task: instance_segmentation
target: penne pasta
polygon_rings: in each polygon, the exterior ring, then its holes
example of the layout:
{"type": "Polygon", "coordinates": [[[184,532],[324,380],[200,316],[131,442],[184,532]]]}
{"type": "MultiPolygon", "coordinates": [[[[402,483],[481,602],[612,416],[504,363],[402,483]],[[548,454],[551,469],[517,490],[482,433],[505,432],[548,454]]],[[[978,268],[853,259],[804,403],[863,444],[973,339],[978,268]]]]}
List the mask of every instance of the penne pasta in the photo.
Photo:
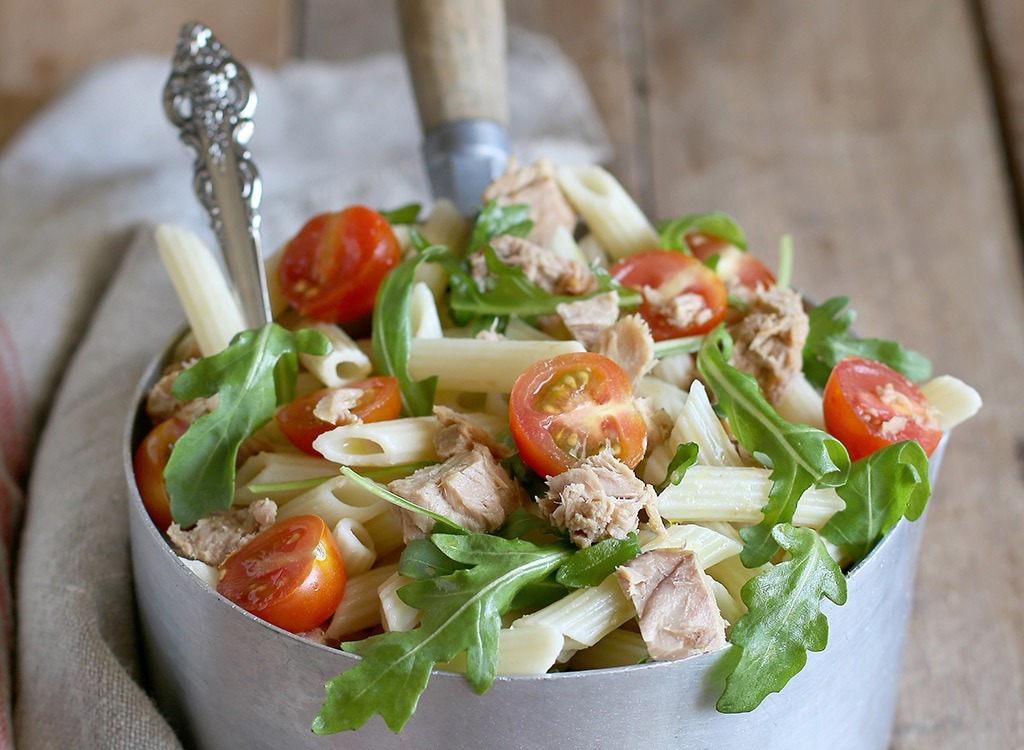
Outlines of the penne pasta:
{"type": "Polygon", "coordinates": [[[441,199],[436,202],[430,215],[420,229],[421,233],[431,244],[442,245],[448,248],[453,254],[463,255],[471,230],[471,226],[452,201],[445,199],[441,199]]]}
{"type": "Polygon", "coordinates": [[[344,563],[345,571],[347,576],[354,576],[368,571],[373,565],[376,559],[376,552],[372,537],[361,523],[350,517],[340,519],[333,529],[332,533],[337,544],[344,563]]]}
{"type": "Polygon", "coordinates": [[[982,404],[981,397],[975,389],[957,378],[943,374],[924,384],[919,388],[929,404],[937,410],[939,427],[944,431],[950,430],[978,412],[982,404]]]}
{"type": "Polygon", "coordinates": [[[438,377],[437,387],[443,390],[509,393],[518,375],[536,362],[562,354],[586,351],[583,345],[574,341],[520,341],[441,338],[443,339],[414,339],[411,343],[409,364],[410,374],[417,380],[432,377],[438,377]]]}
{"type": "Polygon", "coordinates": [[[344,595],[326,630],[327,639],[337,640],[348,634],[374,627],[380,624],[381,618],[378,589],[383,582],[397,572],[398,565],[394,564],[380,567],[350,578],[346,582],[344,595]]]}
{"type": "MultiPolygon", "coordinates": [[[[563,637],[553,628],[538,626],[531,626],[508,629],[502,629],[499,633],[497,674],[502,675],[529,674],[544,674],[555,664],[556,658],[562,649],[563,637]]],[[[463,673],[467,669],[464,652],[447,664],[437,664],[435,668],[440,670],[463,673]]]]}
{"type": "Polygon", "coordinates": [[[658,246],[658,236],[650,222],[634,201],[611,174],[597,165],[561,166],[557,171],[558,183],[569,201],[581,216],[613,262],[658,246]]]}
{"type": "Polygon", "coordinates": [[[735,599],[725,586],[711,577],[710,582],[711,591],[713,592],[721,614],[723,618],[730,626],[736,623],[745,612],[746,608],[743,604],[735,599]]]}
{"type": "Polygon", "coordinates": [[[575,653],[570,662],[571,668],[588,670],[629,666],[639,664],[650,658],[646,644],[639,633],[621,629],[617,629],[610,632],[591,647],[582,649],[575,653]]]}
{"type": "Polygon", "coordinates": [[[281,506],[308,491],[307,487],[286,486],[276,490],[257,493],[252,492],[248,487],[256,485],[288,485],[305,480],[334,477],[338,475],[338,466],[324,459],[301,454],[260,452],[252,456],[238,469],[236,476],[234,502],[243,505],[247,505],[259,499],[268,498],[281,506]]]}
{"type": "Polygon", "coordinates": [[[437,419],[431,416],[407,418],[369,423],[358,423],[340,426],[319,436],[313,443],[314,448],[330,461],[346,466],[367,467],[392,466],[423,461],[436,461],[437,457],[432,440],[438,429],[437,419]]]}
{"type": "Polygon", "coordinates": [[[698,446],[697,464],[713,466],[741,466],[742,462],[738,453],[711,404],[704,384],[695,380],[691,385],[686,403],[680,413],[672,432],[671,441],[676,445],[694,441],[698,446]]]}
{"type": "Polygon", "coordinates": [[[561,258],[575,262],[585,266],[589,265],[590,261],[580,248],[569,229],[564,226],[558,226],[552,236],[550,243],[550,248],[553,253],[561,258]]]}
{"type": "MultiPolygon", "coordinates": [[[[769,469],[754,467],[714,467],[695,465],[688,469],[679,484],[666,487],[659,495],[658,504],[659,512],[664,519],[676,522],[692,522],[723,521],[742,524],[757,524],[762,518],[762,509],[767,502],[772,483],[769,469]]],[[[837,512],[844,508],[845,504],[832,488],[820,489],[812,487],[803,494],[798,503],[793,520],[793,525],[820,528],[837,512]]]]}
{"type": "Polygon", "coordinates": [[[430,339],[438,339],[443,336],[442,327],[434,297],[428,285],[423,282],[418,282],[413,286],[410,303],[410,325],[413,338],[430,339]]]}
{"type": "Polygon", "coordinates": [[[346,476],[338,475],[295,498],[281,509],[278,514],[279,519],[289,518],[299,515],[310,514],[320,516],[329,527],[333,527],[345,518],[364,523],[386,511],[388,503],[361,487],[346,476]]]}
{"type": "Polygon", "coordinates": [[[780,403],[776,404],[776,410],[780,416],[790,422],[798,424],[807,424],[821,430],[825,429],[822,404],[822,396],[805,377],[802,373],[798,373],[787,388],[780,403]]]}
{"type": "Polygon", "coordinates": [[[318,356],[302,353],[298,354],[301,364],[326,387],[337,387],[363,379],[369,376],[372,370],[372,364],[370,360],[344,330],[334,324],[304,320],[299,325],[303,328],[311,328],[319,331],[327,337],[331,345],[331,351],[326,355],[318,356]]]}
{"type": "Polygon", "coordinates": [[[395,513],[389,508],[362,524],[373,540],[378,560],[385,558],[392,553],[403,547],[405,543],[400,523],[395,513]]]}
{"type": "Polygon", "coordinates": [[[411,630],[419,624],[421,612],[402,601],[397,592],[398,588],[412,582],[413,579],[396,572],[382,583],[378,588],[381,613],[381,623],[385,631],[406,631],[411,630]]]}
{"type": "Polygon", "coordinates": [[[235,335],[246,328],[241,308],[237,299],[210,248],[192,231],[163,223],[156,228],[155,235],[159,254],[184,310],[200,351],[204,357],[218,353],[227,347],[235,335]]]}

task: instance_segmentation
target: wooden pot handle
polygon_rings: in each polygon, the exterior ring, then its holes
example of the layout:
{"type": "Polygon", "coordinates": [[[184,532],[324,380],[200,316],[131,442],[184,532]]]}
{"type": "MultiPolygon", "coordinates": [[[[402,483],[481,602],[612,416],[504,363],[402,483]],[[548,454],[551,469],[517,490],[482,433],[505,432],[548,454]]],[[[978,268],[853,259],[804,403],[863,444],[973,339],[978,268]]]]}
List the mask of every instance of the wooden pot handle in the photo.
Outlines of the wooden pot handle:
{"type": "Polygon", "coordinates": [[[507,102],[506,41],[503,0],[398,0],[405,50],[422,126],[425,134],[444,124],[466,119],[485,118],[506,126],[508,118],[507,102]]]}

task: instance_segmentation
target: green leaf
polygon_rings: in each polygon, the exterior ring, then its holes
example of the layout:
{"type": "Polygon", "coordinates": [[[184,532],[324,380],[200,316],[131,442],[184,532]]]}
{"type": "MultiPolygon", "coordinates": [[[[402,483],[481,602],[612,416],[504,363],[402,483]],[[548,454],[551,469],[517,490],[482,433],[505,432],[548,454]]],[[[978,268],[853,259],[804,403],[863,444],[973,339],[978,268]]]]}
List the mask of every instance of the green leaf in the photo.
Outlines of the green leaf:
{"type": "MultiPolygon", "coordinates": [[[[499,462],[502,467],[527,493],[531,497],[535,498],[546,493],[548,488],[544,478],[524,463],[517,451],[499,462]]],[[[505,534],[501,534],[508,538],[512,538],[505,534]]]]}
{"type": "MultiPolygon", "coordinates": [[[[410,542],[402,553],[399,572],[404,575],[417,580],[424,580],[452,574],[458,570],[467,569],[469,565],[453,561],[442,552],[428,539],[418,539],[410,542]]],[[[512,610],[528,609],[533,610],[542,608],[566,596],[569,592],[565,586],[557,582],[554,574],[550,574],[542,580],[528,584],[517,593],[510,606],[512,610]]]]}
{"type": "Polygon", "coordinates": [[[473,252],[484,246],[496,237],[508,235],[519,237],[525,237],[533,227],[533,221],[529,218],[530,206],[523,204],[518,204],[506,206],[500,206],[493,199],[482,208],[473,227],[467,253],[473,252]]]}
{"type": "Polygon", "coordinates": [[[392,731],[399,732],[413,713],[434,665],[466,652],[467,679],[475,691],[482,694],[489,687],[496,674],[501,619],[518,593],[528,585],[543,580],[573,553],[563,542],[541,547],[521,540],[507,540],[484,534],[457,536],[434,534],[431,542],[452,561],[473,567],[436,578],[414,582],[399,589],[400,599],[424,612],[420,627],[410,631],[385,633],[362,641],[341,644],[344,650],[362,656],[360,663],[326,683],[326,699],[311,729],[321,735],[360,727],[375,714],[379,714],[392,731]]]}
{"type": "Polygon", "coordinates": [[[704,340],[704,335],[691,336],[655,341],[653,349],[653,355],[655,359],[659,359],[680,354],[685,354],[694,353],[700,350],[704,340]]]}
{"type": "Polygon", "coordinates": [[[517,593],[510,606],[510,610],[535,610],[543,608],[565,597],[570,592],[567,588],[556,580],[555,574],[549,574],[546,578],[527,585],[517,593]]]}
{"type": "MultiPolygon", "coordinates": [[[[505,523],[494,534],[507,539],[521,538],[530,533],[537,532],[562,537],[558,531],[546,521],[530,512],[526,508],[520,507],[513,511],[508,517],[505,523]]],[[[503,467],[508,459],[502,461],[503,467]]]]}
{"type": "Polygon", "coordinates": [[[379,212],[390,225],[412,224],[416,222],[421,210],[421,205],[417,203],[410,203],[391,210],[380,210],[379,212]]]}
{"type": "Polygon", "coordinates": [[[482,290],[461,264],[449,257],[443,265],[450,275],[449,308],[456,323],[464,325],[477,318],[506,317],[512,315],[528,318],[555,313],[558,304],[575,302],[609,291],[617,291],[620,308],[638,306],[642,300],[640,293],[624,287],[606,273],[595,273],[598,283],[596,291],[586,295],[573,296],[552,294],[531,281],[521,269],[502,262],[489,246],[483,250],[488,271],[487,288],[482,290]]]}
{"type": "Polygon", "coordinates": [[[559,568],[556,577],[557,582],[571,589],[576,589],[596,586],[614,572],[616,568],[640,554],[641,550],[636,533],[631,533],[624,539],[605,539],[589,547],[579,550],[559,568]]]}
{"type": "Polygon", "coordinates": [[[433,529],[435,533],[464,534],[472,533],[466,529],[442,515],[415,504],[396,494],[384,487],[358,473],[349,467],[342,467],[340,473],[349,478],[360,487],[382,499],[404,510],[417,513],[433,519],[435,523],[433,529]]]}
{"type": "Polygon", "coordinates": [[[697,361],[702,376],[724,410],[732,432],[742,446],[764,464],[772,468],[771,478],[773,483],[761,522],[739,531],[746,545],[741,554],[742,564],[752,568],[769,561],[777,549],[771,530],[777,524],[790,522],[800,496],[811,486],[834,487],[842,484],[847,478],[850,462],[847,452],[840,442],[826,433],[806,425],[790,423],[782,418],[765,399],[755,378],[727,364],[732,350],[732,340],[722,325],[708,334],[697,361]]]}
{"type": "Polygon", "coordinates": [[[660,494],[670,485],[678,485],[688,469],[696,463],[698,455],[699,447],[696,443],[690,442],[678,446],[674,456],[667,467],[665,479],[656,487],[656,492],[660,494]]]}
{"type": "Polygon", "coordinates": [[[278,384],[275,374],[279,360],[297,352],[322,355],[330,351],[329,341],[322,333],[312,330],[288,331],[272,322],[259,329],[240,332],[225,350],[213,356],[202,359],[175,379],[172,394],[181,400],[218,395],[218,408],[196,420],[176,443],[164,472],[164,476],[173,520],[183,527],[188,527],[212,511],[230,507],[234,493],[235,465],[238,449],[243,441],[271,418],[277,405],[278,384]]]}
{"type": "Polygon", "coordinates": [[[453,561],[448,557],[435,545],[431,539],[414,539],[407,544],[401,555],[399,566],[399,573],[417,580],[425,580],[452,574],[458,570],[466,569],[470,566],[453,561]]]}
{"type": "Polygon", "coordinates": [[[856,312],[847,308],[849,301],[847,297],[834,297],[814,308],[809,314],[810,329],[803,350],[803,372],[807,379],[820,389],[824,387],[834,366],[847,355],[874,360],[885,364],[913,381],[925,380],[931,376],[932,368],[930,361],[922,355],[893,341],[869,338],[857,338],[849,334],[848,330],[855,320],[856,312]]]}
{"type": "Polygon", "coordinates": [[[685,239],[686,234],[692,231],[699,231],[723,240],[743,250],[748,250],[744,233],[738,223],[730,216],[723,212],[711,212],[686,215],[658,223],[657,228],[659,235],[659,247],[689,252],[685,239]]]}
{"type": "Polygon", "coordinates": [[[920,517],[930,496],[930,484],[928,478],[928,458],[921,446],[915,441],[904,441],[880,449],[852,464],[848,482],[835,490],[846,503],[846,507],[831,518],[821,530],[821,535],[835,544],[843,546],[856,562],[864,558],[882,537],[904,517],[912,521],[920,517]]]}
{"type": "Polygon", "coordinates": [[[412,335],[410,318],[411,300],[415,269],[420,263],[435,261],[446,254],[445,248],[433,245],[405,260],[389,272],[378,290],[372,321],[372,336],[374,359],[380,374],[394,376],[399,382],[403,413],[407,416],[427,416],[431,414],[437,379],[433,377],[418,381],[413,379],[409,372],[409,359],[412,335]]]}
{"type": "Polygon", "coordinates": [[[799,529],[781,523],[772,530],[775,541],[790,554],[791,558],[767,569],[744,585],[740,594],[748,610],[733,627],[730,637],[734,649],[741,651],[739,658],[727,679],[724,691],[717,703],[718,710],[725,713],[748,712],[757,707],[769,693],[780,691],[805,665],[807,651],[823,651],[828,641],[828,622],[819,607],[823,596],[838,605],[845,603],[847,594],[846,581],[838,565],[829,555],[818,535],[812,529],[799,529]]]}

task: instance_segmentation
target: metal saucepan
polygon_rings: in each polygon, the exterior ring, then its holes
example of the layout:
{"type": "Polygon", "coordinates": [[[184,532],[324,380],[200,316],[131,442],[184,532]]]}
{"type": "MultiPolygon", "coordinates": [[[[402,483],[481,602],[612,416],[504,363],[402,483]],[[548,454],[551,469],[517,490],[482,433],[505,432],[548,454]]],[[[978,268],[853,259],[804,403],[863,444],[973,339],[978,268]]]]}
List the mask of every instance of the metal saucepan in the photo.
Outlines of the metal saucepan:
{"type": "MultiPolygon", "coordinates": [[[[415,713],[400,735],[393,734],[377,716],[359,730],[328,737],[312,735],[310,725],[323,700],[325,681],[356,664],[357,657],[313,643],[263,622],[213,591],[181,562],[149,519],[134,483],[131,455],[147,428],[143,399],[170,357],[173,343],[151,365],[140,384],[127,422],[123,451],[129,494],[132,558],[151,693],[186,745],[201,750],[240,748],[343,748],[347,750],[384,750],[395,748],[466,750],[556,747],[566,750],[601,747],[623,750],[678,747],[752,749],[784,746],[793,750],[881,750],[889,744],[910,610],[915,566],[923,523],[902,521],[848,577],[848,601],[842,608],[823,602],[829,625],[829,644],[823,652],[809,655],[806,667],[782,690],[749,714],[726,715],[714,709],[724,683],[718,667],[724,651],[684,660],[586,672],[497,678],[488,693],[476,695],[461,674],[434,673],[415,713]]],[[[933,483],[945,442],[930,461],[933,483]]]]}

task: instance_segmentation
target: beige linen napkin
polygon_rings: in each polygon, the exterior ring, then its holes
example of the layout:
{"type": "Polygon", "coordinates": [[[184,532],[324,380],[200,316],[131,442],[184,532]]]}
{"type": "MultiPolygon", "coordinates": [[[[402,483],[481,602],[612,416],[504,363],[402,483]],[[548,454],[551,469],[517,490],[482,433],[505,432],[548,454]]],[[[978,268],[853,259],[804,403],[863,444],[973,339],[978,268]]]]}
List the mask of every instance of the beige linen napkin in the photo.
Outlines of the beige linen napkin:
{"type": "MultiPolygon", "coordinates": [[[[131,585],[121,444],[129,400],[144,367],[184,318],[154,251],[151,223],[167,221],[184,224],[211,237],[191,190],[190,156],[164,119],[159,98],[170,65],[162,60],[136,59],[96,70],[30,126],[0,160],[0,534],[0,565],[6,564],[22,503],[20,484],[36,426],[46,421],[33,461],[17,571],[17,658],[14,724],[18,748],[176,748],[179,744],[139,684],[141,671],[131,585]]],[[[252,148],[264,181],[264,239],[267,248],[277,247],[312,214],[358,201],[383,208],[426,198],[427,190],[418,154],[420,136],[402,61],[393,54],[340,66],[295,62],[278,71],[253,70],[260,99],[252,148]]],[[[562,54],[545,39],[514,33],[510,47],[511,128],[516,151],[524,160],[546,155],[556,161],[599,161],[607,156],[607,142],[582,83],[562,54]]],[[[10,665],[0,658],[0,748],[11,746],[10,665]]]]}

